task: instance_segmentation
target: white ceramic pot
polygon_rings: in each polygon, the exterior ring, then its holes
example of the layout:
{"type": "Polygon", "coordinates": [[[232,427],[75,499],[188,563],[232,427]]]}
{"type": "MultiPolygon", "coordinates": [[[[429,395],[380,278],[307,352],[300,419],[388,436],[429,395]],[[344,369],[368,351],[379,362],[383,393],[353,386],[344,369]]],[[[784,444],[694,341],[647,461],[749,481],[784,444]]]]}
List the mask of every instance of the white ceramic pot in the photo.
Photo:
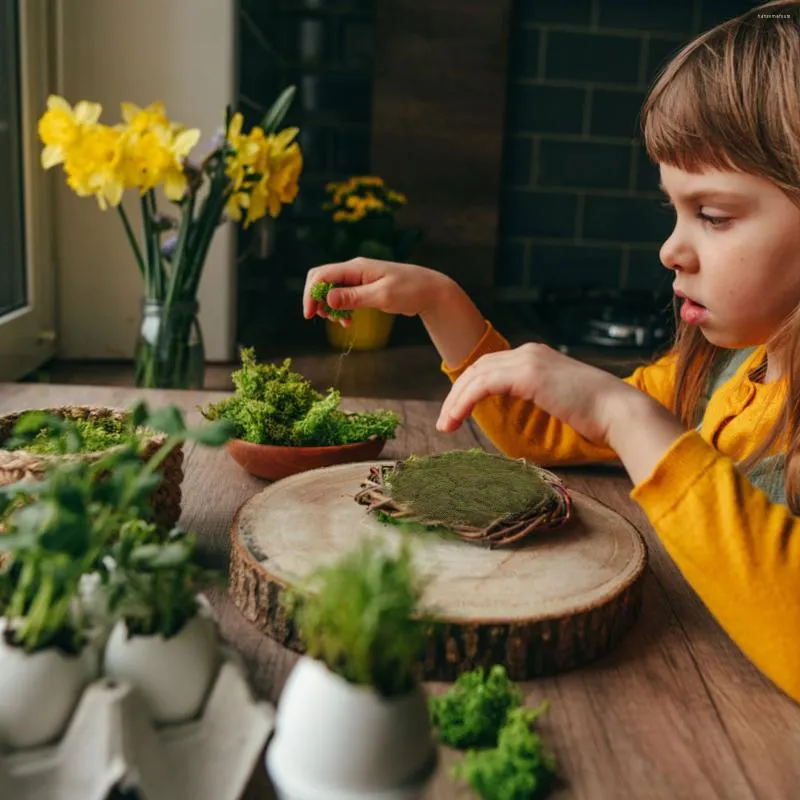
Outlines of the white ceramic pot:
{"type": "Polygon", "coordinates": [[[187,721],[197,716],[202,708],[219,669],[221,654],[215,621],[202,610],[195,615],[178,634],[167,639],[160,635],[128,637],[127,628],[123,620],[118,621],[111,631],[104,654],[104,674],[110,678],[131,683],[142,695],[149,709],[152,719],[159,724],[173,724],[187,721]]]}
{"type": "Polygon", "coordinates": [[[403,697],[384,699],[371,688],[353,685],[328,670],[321,662],[303,656],[291,673],[279,701],[276,720],[276,733],[267,752],[267,769],[281,800],[407,800],[419,797],[436,768],[437,751],[431,735],[426,698],[420,686],[403,697]]]}
{"type": "Polygon", "coordinates": [[[0,744],[16,749],[37,747],[58,739],[66,727],[86,685],[94,678],[95,656],[87,649],[77,656],[67,655],[55,648],[44,649],[30,654],[20,648],[9,645],[5,638],[7,623],[6,618],[0,618],[0,744]]]}

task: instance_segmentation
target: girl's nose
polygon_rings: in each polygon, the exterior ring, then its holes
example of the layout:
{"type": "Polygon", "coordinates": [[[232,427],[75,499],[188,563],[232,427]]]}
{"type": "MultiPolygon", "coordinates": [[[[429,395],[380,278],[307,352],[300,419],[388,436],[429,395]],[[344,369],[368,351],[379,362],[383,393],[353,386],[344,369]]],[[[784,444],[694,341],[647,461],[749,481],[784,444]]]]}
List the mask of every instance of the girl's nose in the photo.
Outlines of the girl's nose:
{"type": "Polygon", "coordinates": [[[660,249],[659,255],[662,265],[668,269],[684,271],[696,269],[697,262],[695,253],[687,241],[680,235],[677,224],[676,227],[660,249]]]}

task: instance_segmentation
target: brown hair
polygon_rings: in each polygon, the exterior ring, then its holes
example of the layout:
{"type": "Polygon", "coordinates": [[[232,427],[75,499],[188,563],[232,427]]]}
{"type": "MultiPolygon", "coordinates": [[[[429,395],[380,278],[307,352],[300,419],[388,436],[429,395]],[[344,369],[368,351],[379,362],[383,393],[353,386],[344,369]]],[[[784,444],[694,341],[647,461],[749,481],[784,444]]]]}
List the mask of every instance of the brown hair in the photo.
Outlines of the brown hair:
{"type": "MultiPolygon", "coordinates": [[[[800,206],[800,93],[797,82],[800,69],[800,1],[775,0],[759,6],[704,33],[682,48],[657,78],[642,109],[641,124],[648,155],[657,163],[664,163],[693,173],[706,168],[741,171],[768,179],[784,191],[791,201],[800,206]]],[[[796,309],[782,324],[769,345],[778,355],[787,384],[787,398],[773,431],[741,465],[746,471],[786,438],[785,493],[791,511],[800,514],[800,309],[796,309]]],[[[705,392],[722,349],[708,342],[698,328],[679,323],[673,349],[677,361],[674,410],[683,423],[691,427],[698,424],[705,392]]]]}

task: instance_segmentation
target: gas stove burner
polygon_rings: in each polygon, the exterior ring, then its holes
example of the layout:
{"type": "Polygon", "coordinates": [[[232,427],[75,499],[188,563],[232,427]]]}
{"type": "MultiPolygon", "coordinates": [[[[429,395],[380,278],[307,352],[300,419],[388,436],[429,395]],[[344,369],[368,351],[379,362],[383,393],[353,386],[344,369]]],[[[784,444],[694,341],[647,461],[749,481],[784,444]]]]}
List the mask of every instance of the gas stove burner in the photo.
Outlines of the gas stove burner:
{"type": "Polygon", "coordinates": [[[667,343],[674,333],[674,318],[671,306],[671,296],[656,295],[644,292],[611,291],[607,292],[596,291],[579,295],[569,292],[564,295],[554,292],[546,297],[547,316],[554,329],[556,337],[562,345],[590,345],[604,347],[654,350],[667,343]]]}

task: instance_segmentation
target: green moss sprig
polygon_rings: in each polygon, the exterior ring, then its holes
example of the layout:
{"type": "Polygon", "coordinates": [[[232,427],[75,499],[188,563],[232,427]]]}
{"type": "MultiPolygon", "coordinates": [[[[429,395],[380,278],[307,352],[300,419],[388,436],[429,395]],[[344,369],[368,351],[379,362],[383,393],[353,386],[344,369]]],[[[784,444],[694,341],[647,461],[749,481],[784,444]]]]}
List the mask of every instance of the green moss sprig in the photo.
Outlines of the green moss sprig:
{"type": "Polygon", "coordinates": [[[432,724],[438,728],[440,741],[452,747],[468,750],[463,761],[453,768],[453,777],[465,780],[483,800],[538,800],[546,796],[553,784],[556,774],[556,759],[545,747],[540,736],[533,728],[534,723],[548,708],[546,701],[535,709],[522,707],[523,693],[508,677],[503,665],[494,665],[487,674],[481,667],[461,674],[446,693],[428,698],[432,724]]]}
{"type": "Polygon", "coordinates": [[[392,553],[381,539],[364,539],[360,546],[334,563],[320,566],[300,586],[287,594],[285,605],[287,613],[295,622],[308,655],[325,663],[329,669],[353,684],[372,686],[381,696],[390,697],[405,694],[414,686],[425,647],[427,628],[425,621],[417,613],[417,606],[422,594],[424,582],[415,572],[408,543],[404,542],[398,553],[392,553]]]}
{"type": "Polygon", "coordinates": [[[546,748],[539,733],[533,729],[533,724],[548,706],[545,702],[538,709],[516,708],[510,711],[506,721],[499,734],[497,747],[483,750],[470,749],[461,763],[455,765],[453,772],[454,777],[465,780],[479,796],[487,800],[540,800],[548,795],[553,786],[556,775],[556,762],[554,757],[546,748]]]}
{"type": "Polygon", "coordinates": [[[325,446],[346,444],[376,439],[393,438],[400,421],[395,412],[379,410],[373,412],[347,413],[340,410],[341,394],[330,388],[325,396],[317,392],[306,378],[291,370],[291,359],[287,359],[280,365],[257,363],[253,348],[243,348],[241,352],[242,367],[231,374],[236,392],[231,396],[200,411],[209,420],[225,419],[236,425],[237,437],[253,443],[289,446],[325,446]]]}
{"type": "Polygon", "coordinates": [[[454,748],[485,747],[496,745],[499,731],[504,724],[509,711],[519,706],[522,701],[522,693],[508,678],[505,668],[501,665],[494,665],[487,674],[481,667],[461,674],[446,693],[429,697],[429,708],[432,724],[438,728],[441,741],[454,748]]]}
{"type": "Polygon", "coordinates": [[[310,294],[313,299],[319,302],[323,303],[323,309],[330,319],[334,320],[345,319],[350,319],[352,315],[351,310],[343,309],[335,309],[330,306],[327,301],[328,294],[332,289],[337,288],[337,284],[330,282],[320,282],[311,287],[310,294]]]}

